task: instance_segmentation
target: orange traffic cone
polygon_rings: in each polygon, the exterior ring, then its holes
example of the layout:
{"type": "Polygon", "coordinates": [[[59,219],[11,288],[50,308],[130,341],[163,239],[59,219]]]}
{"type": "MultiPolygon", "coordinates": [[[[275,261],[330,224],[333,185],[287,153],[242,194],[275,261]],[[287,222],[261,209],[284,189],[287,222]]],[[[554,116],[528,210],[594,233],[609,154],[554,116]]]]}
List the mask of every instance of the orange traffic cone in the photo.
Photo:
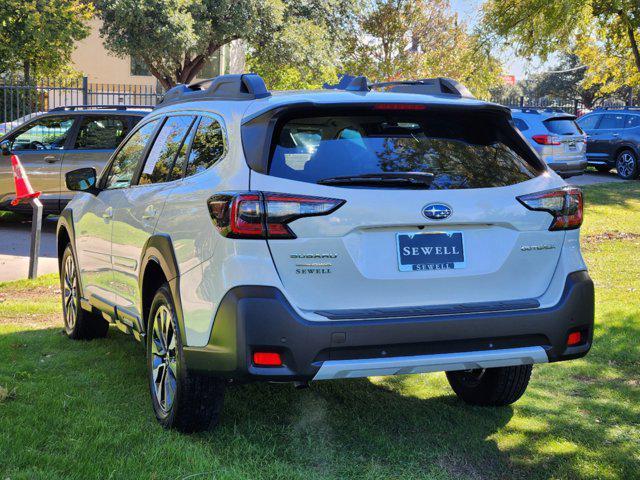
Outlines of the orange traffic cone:
{"type": "Polygon", "coordinates": [[[20,162],[18,156],[14,154],[11,158],[14,180],[16,194],[16,198],[11,201],[11,206],[15,206],[23,201],[39,197],[42,192],[34,192],[34,191],[29,181],[25,171],[20,162]]]}

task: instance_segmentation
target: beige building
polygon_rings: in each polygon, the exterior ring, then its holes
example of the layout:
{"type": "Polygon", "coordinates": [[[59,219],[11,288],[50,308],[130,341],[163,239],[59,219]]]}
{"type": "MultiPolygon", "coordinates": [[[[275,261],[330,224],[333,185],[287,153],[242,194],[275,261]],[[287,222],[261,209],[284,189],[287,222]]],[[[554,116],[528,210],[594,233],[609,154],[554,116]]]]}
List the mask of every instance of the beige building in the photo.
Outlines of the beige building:
{"type": "MultiPolygon", "coordinates": [[[[99,32],[101,25],[101,20],[94,19],[90,22],[91,30],[90,35],[78,43],[72,55],[72,61],[75,69],[88,78],[88,82],[94,90],[98,90],[98,85],[102,85],[101,90],[116,90],[115,85],[120,86],[120,92],[126,97],[128,91],[148,91],[155,90],[157,83],[155,78],[146,69],[144,65],[136,62],[131,58],[119,58],[106,50],[99,32]],[[107,85],[115,87],[107,89],[107,85]],[[124,85],[130,87],[125,89],[124,85]]],[[[200,74],[199,78],[208,78],[227,73],[242,73],[244,69],[244,48],[241,42],[232,42],[216,52],[207,63],[200,74]]],[[[107,103],[128,103],[124,97],[122,102],[116,102],[112,100],[107,103]]],[[[95,98],[93,103],[97,103],[95,98]]]]}

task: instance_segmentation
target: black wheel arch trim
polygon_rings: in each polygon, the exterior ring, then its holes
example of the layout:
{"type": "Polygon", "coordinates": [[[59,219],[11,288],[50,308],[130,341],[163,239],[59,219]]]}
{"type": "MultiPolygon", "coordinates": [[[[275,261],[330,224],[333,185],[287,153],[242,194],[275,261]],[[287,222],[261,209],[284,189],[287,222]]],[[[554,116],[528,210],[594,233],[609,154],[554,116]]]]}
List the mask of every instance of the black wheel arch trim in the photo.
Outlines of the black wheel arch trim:
{"type": "Polygon", "coordinates": [[[60,244],[61,232],[64,228],[69,238],[69,241],[74,259],[75,264],[78,271],[78,285],[82,308],[86,309],[87,303],[84,293],[82,283],[82,276],[80,273],[80,267],[75,246],[75,231],[73,217],[73,211],[69,208],[65,208],[60,214],[56,228],[56,250],[58,253],[58,272],[61,273],[62,266],[61,262],[63,257],[60,254],[60,244]]]}
{"type": "Polygon", "coordinates": [[[185,340],[184,333],[184,320],[180,294],[180,280],[179,269],[177,260],[171,237],[167,234],[154,234],[147,241],[142,250],[138,280],[138,284],[140,295],[140,301],[139,310],[142,316],[140,323],[145,331],[140,333],[146,334],[147,325],[147,321],[143,307],[144,302],[143,295],[143,284],[147,267],[151,262],[155,262],[161,269],[166,279],[172,294],[180,331],[181,338],[184,344],[185,340]]]}

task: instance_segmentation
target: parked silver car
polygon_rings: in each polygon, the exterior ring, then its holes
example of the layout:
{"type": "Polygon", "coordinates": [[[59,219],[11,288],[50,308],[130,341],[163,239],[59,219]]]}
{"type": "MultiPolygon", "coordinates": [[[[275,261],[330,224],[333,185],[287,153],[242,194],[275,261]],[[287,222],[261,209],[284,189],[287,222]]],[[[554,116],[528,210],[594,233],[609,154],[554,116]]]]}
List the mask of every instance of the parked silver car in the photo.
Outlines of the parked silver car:
{"type": "Polygon", "coordinates": [[[586,152],[586,135],[577,124],[575,116],[558,109],[550,109],[522,107],[511,109],[514,124],[521,132],[546,163],[561,176],[565,178],[577,175],[583,174],[587,165],[586,152]]]}
{"type": "Polygon", "coordinates": [[[150,109],[142,107],[110,106],[78,106],[55,108],[28,121],[0,138],[0,210],[9,210],[18,211],[27,207],[22,206],[12,207],[10,203],[14,196],[14,187],[13,174],[9,155],[14,152],[18,155],[34,189],[42,192],[41,199],[46,213],[59,213],[74,195],[65,186],[65,173],[83,167],[91,167],[100,172],[115,149],[128,133],[150,109]]]}

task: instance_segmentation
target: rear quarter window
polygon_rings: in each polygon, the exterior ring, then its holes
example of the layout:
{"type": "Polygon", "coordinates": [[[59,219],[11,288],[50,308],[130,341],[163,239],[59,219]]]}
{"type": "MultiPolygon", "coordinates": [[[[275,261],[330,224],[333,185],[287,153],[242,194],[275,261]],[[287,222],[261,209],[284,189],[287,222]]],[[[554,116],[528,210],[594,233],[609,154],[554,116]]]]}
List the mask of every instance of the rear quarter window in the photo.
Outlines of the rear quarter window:
{"type": "Polygon", "coordinates": [[[288,119],[276,129],[268,173],[273,176],[311,183],[317,183],[328,178],[376,173],[420,172],[433,174],[434,178],[429,189],[454,189],[496,187],[515,184],[535,177],[540,173],[528,159],[532,154],[508,122],[508,117],[495,114],[448,112],[396,112],[355,115],[308,116],[288,119]]]}

